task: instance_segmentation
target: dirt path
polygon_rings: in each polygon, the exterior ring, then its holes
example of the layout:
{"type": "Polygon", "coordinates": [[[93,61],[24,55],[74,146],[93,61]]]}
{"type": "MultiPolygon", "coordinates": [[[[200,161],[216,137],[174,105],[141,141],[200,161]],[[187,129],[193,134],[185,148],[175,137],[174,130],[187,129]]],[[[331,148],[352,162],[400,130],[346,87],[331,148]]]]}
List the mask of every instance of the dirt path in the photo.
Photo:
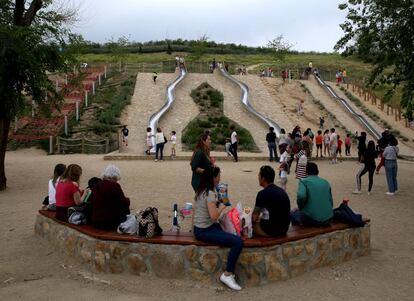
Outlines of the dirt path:
{"type": "Polygon", "coordinates": [[[173,73],[165,73],[159,74],[156,86],[153,82],[152,75],[151,73],[139,73],[137,76],[137,80],[134,93],[131,99],[131,104],[125,108],[121,117],[122,124],[127,124],[130,131],[129,138],[129,146],[125,149],[121,149],[123,152],[143,154],[145,149],[146,129],[148,125],[149,119],[152,114],[159,110],[166,101],[166,91],[167,85],[171,83],[178,75],[173,73]]]}
{"type": "MultiPolygon", "coordinates": [[[[6,165],[9,189],[0,193],[0,279],[0,300],[195,300],[232,300],[236,294],[222,287],[214,288],[204,287],[195,281],[186,281],[159,279],[148,276],[92,274],[74,260],[63,255],[34,234],[33,227],[37,210],[47,190],[47,181],[56,163],[78,163],[84,168],[80,186],[84,188],[89,177],[99,175],[108,162],[103,161],[101,155],[62,155],[48,156],[37,150],[23,150],[16,152],[7,152],[6,165]]],[[[331,183],[335,207],[344,198],[349,198],[353,209],[371,218],[372,254],[337,266],[322,268],[289,280],[246,289],[237,294],[237,300],[318,300],[322,301],[351,300],[411,300],[414,293],[414,259],[412,255],[414,248],[414,206],[411,193],[414,163],[400,161],[398,173],[400,192],[394,197],[385,196],[386,186],[384,172],[374,178],[373,193],[369,196],[365,193],[356,197],[350,193],[355,187],[354,176],[358,166],[353,162],[344,162],[334,166],[325,161],[319,161],[320,175],[331,183]]],[[[171,206],[176,200],[181,204],[193,200],[193,194],[190,184],[191,174],[187,161],[161,162],[158,168],[154,168],[154,161],[120,161],[115,163],[120,167],[122,175],[121,185],[126,195],[131,198],[133,211],[150,206],[159,207],[162,226],[167,229],[171,224],[171,206]]],[[[247,205],[253,205],[257,192],[261,189],[257,182],[257,171],[261,165],[269,163],[249,161],[236,164],[232,162],[220,162],[223,180],[228,183],[232,200],[241,200],[247,205]],[[242,172],[249,168],[251,173],[242,172]]],[[[297,181],[289,175],[288,190],[292,207],[294,206],[297,181]]],[[[365,176],[362,190],[366,191],[367,180],[365,176]]]]}
{"type": "MultiPolygon", "coordinates": [[[[252,106],[259,112],[263,114],[278,123],[281,128],[285,128],[288,132],[292,129],[294,125],[289,117],[283,109],[283,107],[280,102],[276,101],[271,93],[269,93],[269,90],[261,79],[256,75],[249,75],[245,76],[236,76],[237,79],[245,83],[249,88],[250,96],[249,100],[252,106]]],[[[268,131],[266,130],[264,137],[268,131]]]]}
{"type": "MultiPolygon", "coordinates": [[[[359,134],[362,131],[366,131],[366,129],[351,117],[344,109],[341,104],[331,98],[324,89],[323,90],[312,76],[306,81],[301,81],[310,91],[313,96],[322,103],[329,112],[329,113],[334,114],[338,121],[343,125],[350,131],[354,133],[358,131],[359,134]]],[[[366,138],[375,140],[369,133],[366,138]]]]}

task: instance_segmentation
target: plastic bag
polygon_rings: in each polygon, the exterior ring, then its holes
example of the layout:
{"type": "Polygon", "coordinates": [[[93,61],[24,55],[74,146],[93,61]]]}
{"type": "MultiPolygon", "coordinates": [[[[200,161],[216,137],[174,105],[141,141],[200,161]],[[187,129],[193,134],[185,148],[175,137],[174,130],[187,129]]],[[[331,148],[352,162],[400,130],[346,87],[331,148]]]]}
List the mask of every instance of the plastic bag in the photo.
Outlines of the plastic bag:
{"type": "Polygon", "coordinates": [[[253,233],[252,216],[253,211],[252,208],[249,207],[245,207],[242,212],[240,217],[241,225],[241,232],[244,237],[251,238],[253,237],[253,233]]]}
{"type": "Polygon", "coordinates": [[[128,214],[127,217],[126,221],[122,223],[118,226],[117,232],[121,234],[126,234],[133,235],[137,234],[138,229],[138,225],[136,216],[133,214],[128,214]]]}

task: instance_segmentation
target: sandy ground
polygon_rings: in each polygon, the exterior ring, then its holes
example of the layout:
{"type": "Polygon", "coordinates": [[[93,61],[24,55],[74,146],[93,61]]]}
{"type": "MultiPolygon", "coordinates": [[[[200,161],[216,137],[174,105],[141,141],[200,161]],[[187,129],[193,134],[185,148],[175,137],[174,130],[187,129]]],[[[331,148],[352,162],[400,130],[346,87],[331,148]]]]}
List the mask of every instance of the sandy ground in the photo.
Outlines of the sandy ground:
{"type": "MultiPolygon", "coordinates": [[[[351,262],[344,263],[336,267],[326,267],[290,280],[247,289],[237,293],[222,289],[203,287],[195,282],[190,282],[123,275],[91,274],[73,260],[51,249],[47,243],[34,234],[33,227],[37,210],[47,191],[47,180],[56,163],[78,163],[85,169],[81,181],[82,188],[91,176],[99,175],[107,162],[97,155],[82,155],[48,156],[37,150],[22,150],[7,153],[6,162],[8,189],[0,194],[0,300],[195,300],[222,300],[228,298],[242,300],[366,300],[411,300],[414,293],[414,260],[412,256],[414,249],[414,203],[409,187],[412,183],[414,162],[399,161],[400,193],[394,197],[385,196],[386,186],[384,172],[375,177],[372,195],[353,196],[354,180],[357,164],[351,161],[329,166],[327,161],[320,161],[321,176],[331,181],[336,206],[345,197],[349,197],[354,210],[372,218],[372,254],[351,262]]],[[[174,201],[181,204],[192,200],[193,196],[190,184],[191,175],[188,161],[178,161],[156,163],[149,161],[122,161],[114,163],[120,167],[122,174],[121,184],[125,192],[132,199],[132,209],[137,210],[150,205],[159,207],[161,222],[164,228],[169,228],[171,208],[174,201]]],[[[229,184],[231,198],[252,205],[260,188],[257,183],[257,170],[264,162],[220,162],[223,180],[229,184]]],[[[297,182],[291,175],[288,184],[288,192],[293,205],[297,182]]],[[[367,178],[363,178],[363,191],[366,191],[367,178]]]]}

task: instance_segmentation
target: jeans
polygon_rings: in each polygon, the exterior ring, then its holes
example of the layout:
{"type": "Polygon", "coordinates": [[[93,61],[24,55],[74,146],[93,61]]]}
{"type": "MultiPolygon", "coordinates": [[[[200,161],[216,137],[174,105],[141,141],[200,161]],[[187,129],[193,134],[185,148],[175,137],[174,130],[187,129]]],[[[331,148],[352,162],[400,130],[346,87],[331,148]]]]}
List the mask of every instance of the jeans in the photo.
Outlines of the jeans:
{"type": "Polygon", "coordinates": [[[388,187],[388,191],[392,193],[394,193],[397,189],[398,191],[397,174],[398,168],[397,161],[395,160],[385,160],[384,164],[385,168],[386,176],[388,187]]]}
{"type": "Polygon", "coordinates": [[[156,144],[156,157],[154,158],[158,159],[158,154],[160,151],[160,160],[163,160],[163,155],[164,143],[158,143],[160,144],[156,144]]]}
{"type": "Polygon", "coordinates": [[[276,143],[274,142],[270,142],[268,143],[269,155],[269,160],[272,161],[273,161],[273,158],[275,158],[275,160],[278,160],[276,147],[276,143]]]}
{"type": "Polygon", "coordinates": [[[194,230],[195,238],[198,240],[210,243],[216,244],[220,246],[230,247],[230,251],[228,255],[226,271],[232,273],[234,273],[236,263],[242,250],[243,246],[243,241],[240,237],[223,231],[221,227],[218,223],[214,223],[214,224],[207,228],[199,228],[194,225],[194,230]]]}
{"type": "Polygon", "coordinates": [[[332,219],[322,222],[317,221],[303,213],[299,210],[293,210],[290,215],[291,217],[291,221],[292,225],[301,225],[307,227],[322,227],[329,226],[332,221],[332,219]]]}
{"type": "Polygon", "coordinates": [[[238,142],[236,142],[232,144],[231,145],[229,150],[230,152],[233,156],[235,161],[237,162],[238,160],[237,152],[238,142]]]}
{"type": "Polygon", "coordinates": [[[356,177],[357,186],[357,190],[361,191],[361,179],[364,174],[368,172],[369,179],[368,192],[372,192],[371,191],[373,184],[373,177],[375,169],[375,165],[373,166],[367,166],[366,164],[362,163],[359,171],[357,172],[356,177]]]}

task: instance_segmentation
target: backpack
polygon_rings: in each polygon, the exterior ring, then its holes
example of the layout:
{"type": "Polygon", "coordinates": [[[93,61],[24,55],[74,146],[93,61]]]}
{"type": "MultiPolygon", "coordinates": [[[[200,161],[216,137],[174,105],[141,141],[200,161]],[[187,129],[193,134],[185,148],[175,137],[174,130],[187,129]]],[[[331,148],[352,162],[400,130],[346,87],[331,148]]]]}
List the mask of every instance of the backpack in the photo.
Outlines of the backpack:
{"type": "Polygon", "coordinates": [[[156,235],[161,235],[163,230],[162,229],[159,225],[158,216],[158,212],[157,208],[153,207],[148,207],[144,210],[142,210],[136,215],[137,219],[138,231],[138,236],[147,238],[151,238],[155,236],[156,235]]]}

